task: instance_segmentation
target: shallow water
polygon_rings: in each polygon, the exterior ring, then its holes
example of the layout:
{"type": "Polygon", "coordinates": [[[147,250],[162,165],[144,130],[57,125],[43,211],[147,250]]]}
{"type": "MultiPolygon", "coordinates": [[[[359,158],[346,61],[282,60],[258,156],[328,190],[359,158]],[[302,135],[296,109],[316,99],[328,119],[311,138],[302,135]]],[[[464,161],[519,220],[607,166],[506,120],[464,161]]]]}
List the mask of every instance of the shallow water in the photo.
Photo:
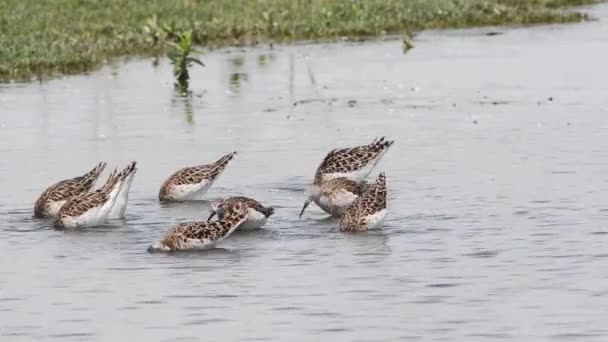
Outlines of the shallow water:
{"type": "Polygon", "coordinates": [[[497,30],[503,34],[488,36],[490,29],[426,32],[417,37],[415,48],[403,56],[399,41],[262,48],[213,52],[204,57],[207,67],[192,71],[192,99],[174,97],[168,61],[135,60],[112,65],[92,74],[32,84],[0,85],[0,212],[4,213],[0,226],[0,333],[2,341],[56,340],[67,341],[135,340],[170,341],[207,340],[308,341],[314,338],[335,341],[470,341],[493,340],[549,341],[606,341],[608,334],[604,319],[608,302],[607,207],[604,194],[608,191],[608,80],[603,69],[608,56],[608,5],[589,9],[600,21],[571,25],[497,30]],[[208,194],[211,199],[237,194],[248,195],[277,208],[275,215],[260,232],[234,234],[217,249],[202,253],[148,254],[145,248],[175,222],[207,217],[208,203],[160,205],[156,198],[161,181],[177,168],[211,161],[234,149],[240,153],[208,194]],[[296,218],[317,165],[330,148],[366,143],[383,134],[397,141],[376,170],[388,174],[390,190],[388,215],[382,229],[362,234],[344,234],[314,206],[301,220],[296,218]],[[126,219],[105,227],[74,232],[49,230],[49,223],[31,218],[33,202],[44,188],[58,180],[77,175],[102,160],[121,167],[134,158],[139,164],[126,219]]]}

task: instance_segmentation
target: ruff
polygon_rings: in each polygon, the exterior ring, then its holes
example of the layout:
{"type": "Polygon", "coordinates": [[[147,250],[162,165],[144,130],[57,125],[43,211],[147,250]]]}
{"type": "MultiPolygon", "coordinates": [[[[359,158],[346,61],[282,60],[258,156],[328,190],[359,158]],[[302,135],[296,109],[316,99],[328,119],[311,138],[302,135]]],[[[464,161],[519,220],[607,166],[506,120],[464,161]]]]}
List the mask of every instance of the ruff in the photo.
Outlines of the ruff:
{"type": "Polygon", "coordinates": [[[385,173],[380,173],[375,183],[368,188],[344,213],[340,221],[340,229],[343,231],[363,231],[375,228],[379,226],[383,220],[386,212],[386,204],[387,190],[385,173]]]}
{"type": "Polygon", "coordinates": [[[227,154],[212,164],[189,167],[182,168],[169,177],[162,185],[159,192],[159,199],[162,201],[192,201],[201,200],[208,190],[224,171],[229,163],[235,156],[237,152],[232,152],[227,154]]]}

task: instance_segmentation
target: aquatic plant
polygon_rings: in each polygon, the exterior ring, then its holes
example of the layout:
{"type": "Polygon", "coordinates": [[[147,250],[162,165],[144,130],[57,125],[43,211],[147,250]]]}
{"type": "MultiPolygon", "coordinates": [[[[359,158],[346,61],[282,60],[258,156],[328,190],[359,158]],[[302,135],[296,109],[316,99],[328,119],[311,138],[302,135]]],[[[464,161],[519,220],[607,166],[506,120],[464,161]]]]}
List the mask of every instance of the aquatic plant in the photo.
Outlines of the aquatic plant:
{"type": "Polygon", "coordinates": [[[402,50],[405,55],[409,50],[413,48],[414,46],[412,42],[412,37],[411,33],[407,32],[403,32],[401,36],[402,44],[402,50]]]}
{"type": "Polygon", "coordinates": [[[197,64],[202,66],[206,65],[196,57],[202,55],[203,52],[193,47],[192,32],[191,30],[181,33],[179,44],[172,42],[165,43],[172,47],[172,50],[167,54],[173,66],[173,73],[176,81],[175,86],[182,94],[187,93],[190,78],[189,71],[193,64],[197,64]]]}

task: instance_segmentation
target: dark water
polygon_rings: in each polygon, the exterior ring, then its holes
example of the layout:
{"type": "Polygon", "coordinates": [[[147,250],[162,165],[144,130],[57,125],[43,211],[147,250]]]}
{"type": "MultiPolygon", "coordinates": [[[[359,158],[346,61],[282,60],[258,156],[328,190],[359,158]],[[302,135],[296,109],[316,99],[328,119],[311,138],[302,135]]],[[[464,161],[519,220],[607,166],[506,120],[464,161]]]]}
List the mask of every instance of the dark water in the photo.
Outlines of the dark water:
{"type": "Polygon", "coordinates": [[[280,341],[474,341],[497,340],[542,341],[607,341],[605,320],[608,307],[608,140],[608,79],[604,68],[608,59],[608,6],[591,8],[590,12],[601,20],[584,24],[498,30],[504,34],[487,36],[488,29],[423,33],[404,57],[398,41],[298,46],[211,53],[204,58],[208,68],[194,69],[191,100],[173,97],[170,67],[165,59],[155,68],[150,60],[136,60],[107,67],[90,75],[66,78],[38,84],[0,86],[0,251],[0,340],[173,341],[205,340],[280,341]],[[206,204],[160,205],[155,198],[161,181],[177,167],[211,161],[234,149],[240,153],[207,196],[214,198],[243,193],[277,208],[276,214],[261,232],[234,234],[220,248],[206,253],[163,255],[146,253],[146,246],[177,221],[207,217],[206,204]],[[298,221],[297,215],[317,164],[330,148],[368,142],[383,134],[397,141],[376,171],[386,171],[390,182],[389,212],[382,230],[360,234],[343,234],[316,207],[298,221]],[[85,171],[102,159],[117,167],[133,159],[140,162],[126,219],[105,227],[75,232],[51,231],[48,223],[31,219],[33,201],[50,183],[85,171]]]}

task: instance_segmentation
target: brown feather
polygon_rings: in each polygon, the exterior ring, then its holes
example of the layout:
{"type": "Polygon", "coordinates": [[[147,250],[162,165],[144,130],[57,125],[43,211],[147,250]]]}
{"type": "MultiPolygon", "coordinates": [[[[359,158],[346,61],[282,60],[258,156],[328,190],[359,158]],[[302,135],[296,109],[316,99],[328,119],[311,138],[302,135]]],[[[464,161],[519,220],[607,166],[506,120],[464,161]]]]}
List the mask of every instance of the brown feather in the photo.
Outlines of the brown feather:
{"type": "Polygon", "coordinates": [[[159,190],[159,199],[162,200],[169,199],[168,194],[172,187],[187,184],[197,184],[205,180],[214,181],[234,157],[238,153],[232,152],[225,155],[215,162],[211,164],[188,167],[185,167],[177,171],[164,181],[159,190]]]}
{"type": "Polygon", "coordinates": [[[92,192],[85,193],[71,198],[63,205],[57,214],[54,223],[54,227],[63,227],[62,221],[69,217],[77,217],[96,207],[103,206],[109,199],[110,194],[119,181],[124,181],[131,173],[136,171],[136,162],[132,161],[125,169],[118,173],[115,169],[108,177],[108,179],[102,187],[92,192]]]}
{"type": "Polygon", "coordinates": [[[348,173],[362,169],[379,155],[388,149],[395,141],[385,140],[385,137],[376,138],[371,144],[348,148],[334,149],[327,154],[317,169],[315,175],[314,184],[320,185],[323,181],[323,176],[332,173],[348,173]]]}
{"type": "Polygon", "coordinates": [[[83,194],[91,190],[99,176],[106,166],[106,162],[99,162],[93,169],[81,176],[76,177],[58,182],[45,190],[36,201],[34,207],[34,216],[40,218],[49,217],[48,206],[51,202],[64,201],[76,196],[83,194]]]}
{"type": "Polygon", "coordinates": [[[369,188],[346,209],[340,221],[340,229],[343,231],[362,231],[367,229],[366,218],[382,210],[386,209],[386,204],[387,190],[385,173],[380,173],[376,180],[375,184],[369,186],[369,188]]]}
{"type": "Polygon", "coordinates": [[[243,204],[238,203],[227,210],[226,214],[222,220],[207,222],[202,221],[182,223],[176,225],[172,227],[160,242],[171,250],[183,249],[187,244],[189,240],[208,240],[214,242],[227,237],[247,216],[247,210],[243,204]]]}

